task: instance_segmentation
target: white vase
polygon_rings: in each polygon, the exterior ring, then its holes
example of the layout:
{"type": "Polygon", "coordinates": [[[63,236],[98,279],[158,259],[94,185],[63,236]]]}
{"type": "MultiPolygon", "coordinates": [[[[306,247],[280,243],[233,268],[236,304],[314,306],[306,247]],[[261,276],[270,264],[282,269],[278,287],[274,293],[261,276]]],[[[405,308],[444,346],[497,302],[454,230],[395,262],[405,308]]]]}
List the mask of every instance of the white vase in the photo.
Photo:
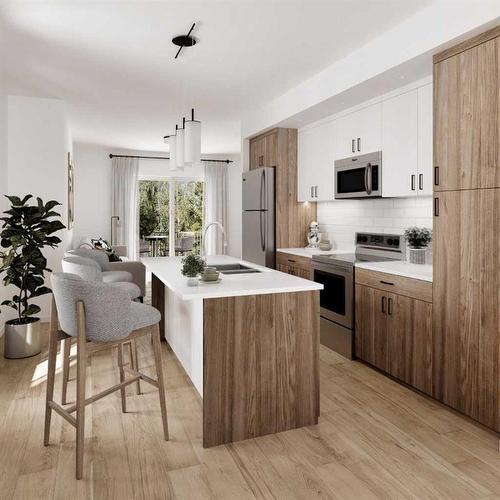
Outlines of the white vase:
{"type": "Polygon", "coordinates": [[[426,247],[422,248],[414,248],[410,247],[409,250],[409,262],[415,264],[425,264],[426,258],[426,253],[427,249],[426,247]]]}
{"type": "Polygon", "coordinates": [[[198,286],[198,278],[196,277],[188,277],[187,280],[187,285],[190,286],[198,286]]]}

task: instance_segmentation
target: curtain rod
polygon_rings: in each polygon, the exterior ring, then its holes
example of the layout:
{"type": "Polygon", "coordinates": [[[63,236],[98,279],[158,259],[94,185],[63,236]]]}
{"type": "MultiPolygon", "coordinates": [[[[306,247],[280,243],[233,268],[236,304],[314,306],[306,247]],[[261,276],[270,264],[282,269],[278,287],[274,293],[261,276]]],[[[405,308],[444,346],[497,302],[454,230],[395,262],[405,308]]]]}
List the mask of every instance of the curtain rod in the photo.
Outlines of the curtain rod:
{"type": "MultiPolygon", "coordinates": [[[[171,159],[167,156],[164,157],[160,156],[151,156],[133,155],[129,155],[111,154],[110,152],[109,157],[111,159],[115,157],[122,158],[128,158],[151,159],[157,159],[168,160],[171,159]]],[[[224,160],[210,159],[201,159],[201,161],[210,162],[219,162],[228,164],[233,163],[233,161],[228,159],[224,160]]]]}

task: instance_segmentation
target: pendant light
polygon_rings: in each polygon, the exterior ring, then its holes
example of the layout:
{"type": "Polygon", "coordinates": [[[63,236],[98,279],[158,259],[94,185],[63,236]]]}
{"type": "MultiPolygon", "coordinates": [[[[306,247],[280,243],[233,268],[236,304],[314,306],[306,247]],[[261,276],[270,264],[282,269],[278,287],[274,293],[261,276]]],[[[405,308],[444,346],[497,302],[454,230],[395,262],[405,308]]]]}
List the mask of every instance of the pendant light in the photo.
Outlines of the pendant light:
{"type": "Polygon", "coordinates": [[[184,126],[185,124],[185,118],[183,118],[183,128],[176,128],[175,161],[175,165],[177,169],[183,170],[185,165],[185,160],[184,162],[185,154],[184,156],[185,132],[184,126]]]}
{"type": "Polygon", "coordinates": [[[164,142],[168,144],[169,146],[169,170],[173,171],[174,170],[176,169],[176,134],[172,135],[164,136],[164,142]]]}
{"type": "Polygon", "coordinates": [[[188,164],[195,166],[199,165],[201,162],[201,122],[194,119],[194,109],[192,109],[191,116],[191,120],[184,122],[183,138],[184,148],[183,160],[188,164]]]}

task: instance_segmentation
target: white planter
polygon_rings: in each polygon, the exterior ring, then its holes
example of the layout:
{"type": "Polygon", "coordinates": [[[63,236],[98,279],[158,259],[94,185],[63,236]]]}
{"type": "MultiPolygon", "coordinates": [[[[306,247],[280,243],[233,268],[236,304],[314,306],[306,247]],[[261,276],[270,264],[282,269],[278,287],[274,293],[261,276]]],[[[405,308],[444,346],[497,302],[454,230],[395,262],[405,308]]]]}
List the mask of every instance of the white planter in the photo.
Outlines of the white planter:
{"type": "Polygon", "coordinates": [[[190,286],[198,286],[198,278],[196,277],[188,277],[187,280],[187,285],[190,286]]]}
{"type": "Polygon", "coordinates": [[[41,352],[40,341],[40,329],[41,325],[39,319],[31,323],[18,325],[6,323],[5,325],[4,346],[4,357],[11,359],[27,358],[38,354],[41,352]]]}
{"type": "Polygon", "coordinates": [[[411,248],[410,246],[409,251],[409,262],[415,264],[425,264],[426,262],[426,254],[427,248],[411,248]]]}

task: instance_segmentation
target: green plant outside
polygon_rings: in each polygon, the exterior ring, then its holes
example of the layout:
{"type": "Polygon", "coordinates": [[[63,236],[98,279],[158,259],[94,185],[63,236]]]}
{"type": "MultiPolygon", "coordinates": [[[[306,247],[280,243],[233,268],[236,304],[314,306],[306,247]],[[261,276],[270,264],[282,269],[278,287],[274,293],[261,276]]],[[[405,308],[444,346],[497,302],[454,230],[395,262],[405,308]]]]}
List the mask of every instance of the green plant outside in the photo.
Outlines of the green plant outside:
{"type": "Polygon", "coordinates": [[[44,285],[44,271],[52,272],[47,266],[47,261],[41,250],[46,247],[55,248],[62,241],[54,233],[65,228],[64,224],[59,220],[60,214],[51,209],[61,204],[53,199],[45,204],[41,198],[37,198],[36,206],[26,204],[33,196],[28,194],[22,199],[16,196],[6,196],[11,203],[11,208],[3,213],[7,216],[0,218],[3,222],[0,234],[1,257],[0,274],[4,272],[3,282],[4,286],[12,285],[20,290],[11,299],[3,301],[1,305],[10,307],[17,311],[18,318],[9,323],[16,324],[24,324],[39,320],[34,315],[40,312],[40,307],[30,302],[34,298],[51,293],[51,289],[44,285]]]}

